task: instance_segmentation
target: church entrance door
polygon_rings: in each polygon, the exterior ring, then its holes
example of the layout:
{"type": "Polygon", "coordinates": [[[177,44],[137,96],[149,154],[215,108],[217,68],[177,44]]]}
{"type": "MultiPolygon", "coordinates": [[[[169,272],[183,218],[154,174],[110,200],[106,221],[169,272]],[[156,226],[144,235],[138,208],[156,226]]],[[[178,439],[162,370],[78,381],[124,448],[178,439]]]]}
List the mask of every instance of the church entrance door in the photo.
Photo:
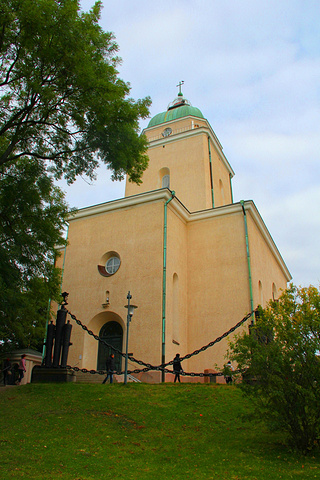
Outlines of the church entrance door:
{"type": "MultiPolygon", "coordinates": [[[[105,324],[100,330],[99,337],[117,349],[122,351],[123,335],[123,330],[121,326],[118,322],[114,321],[110,321],[105,324]]],[[[113,352],[115,356],[115,367],[117,371],[121,371],[121,362],[122,358],[121,355],[114,351],[109,347],[100,342],[99,341],[98,355],[97,366],[97,370],[105,370],[107,357],[113,352]]]]}

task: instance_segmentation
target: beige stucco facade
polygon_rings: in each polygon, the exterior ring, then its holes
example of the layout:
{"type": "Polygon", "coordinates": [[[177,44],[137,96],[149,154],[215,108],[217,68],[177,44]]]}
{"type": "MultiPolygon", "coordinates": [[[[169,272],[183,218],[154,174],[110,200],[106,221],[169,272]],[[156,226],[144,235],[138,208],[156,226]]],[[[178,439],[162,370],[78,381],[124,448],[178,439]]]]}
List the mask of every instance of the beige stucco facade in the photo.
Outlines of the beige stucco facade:
{"type": "Polygon", "coordinates": [[[125,195],[128,196],[157,189],[162,187],[162,179],[164,175],[170,175],[170,188],[174,190],[181,202],[191,211],[196,211],[232,203],[231,179],[234,173],[223,153],[222,148],[215,134],[206,120],[190,116],[186,118],[174,120],[165,124],[165,128],[170,128],[172,132],[169,137],[163,137],[162,133],[164,129],[163,124],[145,130],[144,132],[149,141],[149,165],[142,178],[143,182],[140,186],[127,181],[125,195]]]}
{"type": "MultiPolygon", "coordinates": [[[[63,290],[69,292],[69,310],[98,336],[112,323],[122,334],[121,350],[125,352],[127,292],[132,292],[132,303],[138,306],[130,324],[129,351],[136,358],[155,365],[172,360],[178,351],[182,357],[207,344],[229,329],[254,308],[280,293],[285,288],[291,276],[281,256],[253,202],[233,203],[231,181],[234,173],[223,152],[220,144],[207,120],[190,115],[147,128],[145,132],[149,141],[149,168],[144,172],[142,185],[138,186],[127,182],[125,198],[79,210],[70,217],[67,248],[61,252],[58,264],[63,270],[63,290]],[[112,257],[118,258],[121,267],[113,274],[106,273],[105,264],[112,257]],[[172,132],[163,136],[164,130],[169,128],[172,132]]],[[[103,355],[97,341],[72,321],[73,328],[68,364],[89,369],[101,368],[103,355]]],[[[227,344],[225,340],[182,363],[185,371],[200,372],[224,365],[227,344]]],[[[161,381],[161,373],[153,371],[135,375],[145,381],[161,381]]],[[[143,368],[129,361],[129,369],[143,368]]],[[[172,376],[167,375],[166,380],[172,380],[172,376]]],[[[109,340],[113,342],[112,331],[109,340]]]]}

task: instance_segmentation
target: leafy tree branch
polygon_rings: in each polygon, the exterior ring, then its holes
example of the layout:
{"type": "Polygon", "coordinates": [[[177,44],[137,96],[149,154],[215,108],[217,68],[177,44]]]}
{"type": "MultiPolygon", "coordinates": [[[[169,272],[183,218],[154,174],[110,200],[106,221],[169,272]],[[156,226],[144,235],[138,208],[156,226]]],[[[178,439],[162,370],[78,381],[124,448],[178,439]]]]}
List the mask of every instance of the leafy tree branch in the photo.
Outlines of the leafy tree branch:
{"type": "Polygon", "coordinates": [[[127,173],[131,181],[139,182],[148,162],[146,154],[147,143],[145,138],[139,135],[139,120],[149,115],[150,98],[136,101],[126,97],[130,90],[129,85],[118,77],[117,67],[120,61],[116,54],[118,47],[112,34],[103,31],[98,23],[102,6],[101,2],[97,2],[88,13],[81,12],[78,0],[10,0],[2,3],[0,11],[0,56],[2,68],[0,74],[0,166],[26,156],[51,161],[50,170],[58,178],[63,176],[72,183],[77,176],[84,174],[93,179],[98,159],[112,171],[114,179],[121,179],[127,173]],[[87,153],[80,159],[82,152],[87,153]]]}

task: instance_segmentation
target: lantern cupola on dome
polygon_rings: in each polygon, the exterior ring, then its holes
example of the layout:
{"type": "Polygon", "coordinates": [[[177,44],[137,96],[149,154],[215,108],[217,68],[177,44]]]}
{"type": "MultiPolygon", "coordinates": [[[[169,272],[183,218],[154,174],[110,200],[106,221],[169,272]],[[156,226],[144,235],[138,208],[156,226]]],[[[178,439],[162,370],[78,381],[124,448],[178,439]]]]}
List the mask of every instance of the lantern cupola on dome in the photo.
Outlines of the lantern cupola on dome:
{"type": "Polygon", "coordinates": [[[188,116],[192,116],[200,118],[204,118],[202,112],[197,108],[192,106],[191,102],[182,95],[181,88],[184,82],[182,81],[177,85],[179,88],[179,92],[177,97],[171,102],[169,104],[166,112],[163,112],[156,115],[151,119],[148,125],[148,128],[156,126],[170,121],[179,119],[188,116]]]}

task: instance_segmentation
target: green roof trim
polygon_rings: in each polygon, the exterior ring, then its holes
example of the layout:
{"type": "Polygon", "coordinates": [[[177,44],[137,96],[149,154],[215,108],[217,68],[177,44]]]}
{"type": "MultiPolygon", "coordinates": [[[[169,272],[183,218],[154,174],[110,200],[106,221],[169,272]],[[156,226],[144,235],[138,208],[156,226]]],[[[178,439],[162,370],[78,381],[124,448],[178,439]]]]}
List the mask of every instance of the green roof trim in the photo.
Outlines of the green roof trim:
{"type": "Polygon", "coordinates": [[[188,116],[192,116],[200,118],[204,118],[202,112],[197,108],[190,105],[182,105],[172,108],[171,108],[164,112],[158,114],[153,117],[148,124],[148,128],[181,118],[188,116]]]}

